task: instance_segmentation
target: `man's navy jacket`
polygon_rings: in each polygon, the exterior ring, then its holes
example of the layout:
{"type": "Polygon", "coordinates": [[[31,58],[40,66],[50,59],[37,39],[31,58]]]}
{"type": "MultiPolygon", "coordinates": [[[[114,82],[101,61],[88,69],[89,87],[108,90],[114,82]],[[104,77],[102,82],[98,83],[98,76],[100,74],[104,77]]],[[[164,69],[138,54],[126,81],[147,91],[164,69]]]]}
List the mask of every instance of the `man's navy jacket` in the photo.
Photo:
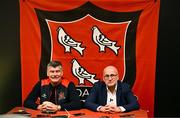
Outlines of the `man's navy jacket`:
{"type": "MultiPolygon", "coordinates": [[[[128,111],[135,110],[135,109],[139,109],[139,104],[136,97],[133,94],[130,88],[129,89],[129,85],[121,82],[122,81],[118,81],[116,96],[117,98],[117,106],[121,106],[125,108],[127,112],[128,111]]],[[[107,102],[107,91],[105,83],[101,81],[100,81],[96,83],[95,83],[92,89],[91,90],[90,94],[87,98],[85,102],[85,107],[94,111],[97,111],[97,108],[100,106],[105,106],[107,102]]]]}

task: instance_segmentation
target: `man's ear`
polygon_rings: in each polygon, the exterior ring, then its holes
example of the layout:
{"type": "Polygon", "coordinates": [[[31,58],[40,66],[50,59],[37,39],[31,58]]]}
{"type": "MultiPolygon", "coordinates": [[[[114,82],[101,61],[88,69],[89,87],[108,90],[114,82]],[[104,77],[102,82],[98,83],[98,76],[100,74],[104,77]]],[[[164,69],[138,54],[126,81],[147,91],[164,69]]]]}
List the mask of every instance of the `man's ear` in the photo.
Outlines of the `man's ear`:
{"type": "Polygon", "coordinates": [[[47,76],[49,76],[49,72],[47,68],[47,76]]]}
{"type": "Polygon", "coordinates": [[[61,76],[63,76],[63,70],[61,73],[61,76]]]}

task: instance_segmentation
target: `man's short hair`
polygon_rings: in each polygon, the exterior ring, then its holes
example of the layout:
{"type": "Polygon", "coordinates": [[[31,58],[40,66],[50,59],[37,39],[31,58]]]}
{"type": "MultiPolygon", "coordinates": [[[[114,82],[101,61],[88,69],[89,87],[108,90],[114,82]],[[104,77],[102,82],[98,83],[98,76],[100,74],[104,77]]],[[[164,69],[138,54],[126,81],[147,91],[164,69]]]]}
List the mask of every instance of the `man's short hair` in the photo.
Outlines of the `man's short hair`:
{"type": "Polygon", "coordinates": [[[51,67],[55,67],[54,68],[58,66],[62,67],[62,65],[60,61],[50,61],[47,66],[48,67],[53,66],[51,67]]]}

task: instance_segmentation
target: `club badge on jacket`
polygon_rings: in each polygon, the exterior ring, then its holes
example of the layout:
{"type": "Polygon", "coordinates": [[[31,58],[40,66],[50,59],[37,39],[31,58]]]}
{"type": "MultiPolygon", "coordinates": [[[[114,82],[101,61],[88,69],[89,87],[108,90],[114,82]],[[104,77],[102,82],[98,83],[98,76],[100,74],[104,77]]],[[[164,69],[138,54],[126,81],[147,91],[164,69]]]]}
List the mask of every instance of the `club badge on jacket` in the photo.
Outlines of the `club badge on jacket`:
{"type": "Polygon", "coordinates": [[[60,92],[58,96],[58,100],[66,99],[65,98],[64,92],[60,92]]]}

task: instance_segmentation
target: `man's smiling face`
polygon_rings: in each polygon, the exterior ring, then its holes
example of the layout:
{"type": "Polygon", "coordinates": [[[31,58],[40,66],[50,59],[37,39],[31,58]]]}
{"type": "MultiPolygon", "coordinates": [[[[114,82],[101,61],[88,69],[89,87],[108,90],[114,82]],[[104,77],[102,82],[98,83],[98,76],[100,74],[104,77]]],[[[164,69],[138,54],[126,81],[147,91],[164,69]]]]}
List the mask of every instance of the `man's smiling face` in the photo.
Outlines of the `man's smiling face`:
{"type": "Polygon", "coordinates": [[[50,81],[51,79],[51,83],[55,85],[61,82],[61,78],[63,74],[63,72],[61,66],[54,67],[50,66],[47,68],[47,76],[48,74],[50,81]]]}

